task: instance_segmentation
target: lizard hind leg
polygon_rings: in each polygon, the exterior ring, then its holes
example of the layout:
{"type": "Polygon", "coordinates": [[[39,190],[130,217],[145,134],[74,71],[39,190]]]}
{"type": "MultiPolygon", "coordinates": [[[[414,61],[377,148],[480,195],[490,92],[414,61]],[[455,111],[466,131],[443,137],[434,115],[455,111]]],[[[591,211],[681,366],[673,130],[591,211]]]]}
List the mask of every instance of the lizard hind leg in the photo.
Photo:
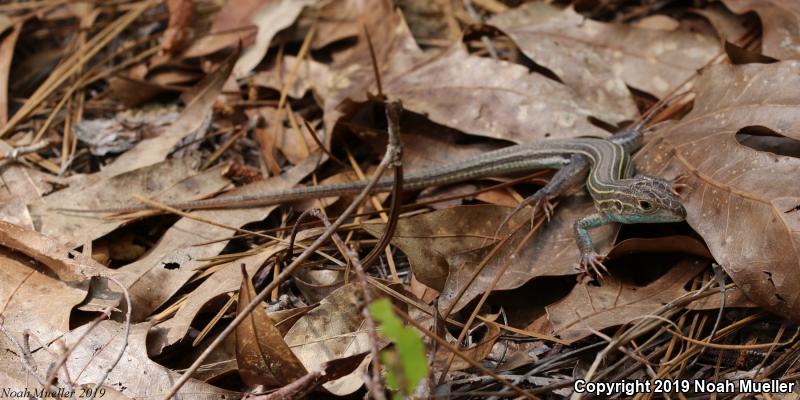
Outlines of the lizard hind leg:
{"type": "Polygon", "coordinates": [[[532,195],[526,198],[506,216],[497,229],[494,236],[498,237],[500,233],[508,222],[521,210],[529,205],[533,205],[533,209],[531,215],[531,228],[533,228],[537,212],[541,210],[544,214],[548,222],[552,218],[554,211],[553,200],[585,181],[590,168],[590,162],[584,155],[576,154],[571,156],[569,162],[563,167],[556,172],[547,184],[532,195]]]}

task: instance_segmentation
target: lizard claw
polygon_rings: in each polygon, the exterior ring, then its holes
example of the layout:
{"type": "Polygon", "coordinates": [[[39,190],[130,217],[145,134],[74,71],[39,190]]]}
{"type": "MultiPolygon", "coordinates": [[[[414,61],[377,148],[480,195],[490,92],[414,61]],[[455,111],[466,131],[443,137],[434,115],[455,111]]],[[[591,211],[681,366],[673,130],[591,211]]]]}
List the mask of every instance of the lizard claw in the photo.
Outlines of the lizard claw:
{"type": "Polygon", "coordinates": [[[671,181],[671,191],[675,196],[680,196],[680,190],[683,189],[691,187],[683,182],[689,177],[685,174],[680,174],[671,181]]]}
{"type": "Polygon", "coordinates": [[[537,212],[537,210],[542,209],[548,222],[550,221],[554,212],[554,206],[552,203],[553,196],[542,195],[538,192],[525,199],[506,216],[499,226],[495,234],[496,238],[499,234],[499,233],[516,213],[523,209],[525,206],[533,204],[531,218],[531,229],[534,225],[535,219],[537,212]]]}
{"type": "MultiPolygon", "coordinates": [[[[552,202],[552,197],[548,196],[539,196],[539,198],[535,200],[532,211],[531,216],[531,228],[535,227],[535,219],[537,212],[537,210],[541,209],[548,223],[549,223],[554,213],[554,206],[552,202]]],[[[535,195],[530,197],[537,196],[535,195]]]]}
{"type": "Polygon", "coordinates": [[[603,272],[608,273],[607,268],[603,265],[602,261],[604,257],[600,255],[593,251],[586,253],[582,254],[581,257],[580,263],[585,273],[590,274],[594,273],[600,280],[602,280],[603,272]]]}

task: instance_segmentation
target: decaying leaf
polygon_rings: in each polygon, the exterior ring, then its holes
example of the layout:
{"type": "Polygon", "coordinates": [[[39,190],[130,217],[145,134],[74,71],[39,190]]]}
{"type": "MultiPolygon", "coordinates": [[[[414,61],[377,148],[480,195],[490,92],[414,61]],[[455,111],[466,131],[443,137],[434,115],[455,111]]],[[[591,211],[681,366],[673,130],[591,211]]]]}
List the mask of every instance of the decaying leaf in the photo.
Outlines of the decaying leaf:
{"type": "MultiPolygon", "coordinates": [[[[73,349],[68,358],[65,365],[70,374],[71,381],[60,369],[59,381],[80,384],[94,384],[108,369],[112,367],[105,384],[131,398],[151,398],[164,396],[179,377],[178,373],[156,363],[147,357],[146,338],[150,325],[146,323],[131,326],[130,337],[120,362],[115,364],[116,358],[126,342],[123,333],[123,324],[115,321],[103,321],[94,327],[89,323],[70,332],[62,338],[64,347],[73,349]]],[[[221,389],[191,378],[178,392],[178,396],[196,399],[215,400],[237,399],[241,397],[239,393],[221,389]]],[[[33,392],[38,384],[32,377],[27,376],[18,355],[8,357],[0,357],[1,370],[14,376],[33,392]]],[[[41,373],[58,360],[60,350],[56,344],[51,344],[48,351],[41,350],[33,353],[32,361],[41,373]]],[[[0,334],[0,347],[6,355],[15,353],[16,349],[4,336],[0,334]]]]}
{"type": "MultiPolygon", "coordinates": [[[[307,372],[300,360],[294,355],[271,319],[263,308],[256,307],[236,329],[236,349],[239,373],[245,383],[252,387],[259,385],[274,386],[283,386],[304,376],[307,372]]],[[[242,283],[239,292],[237,307],[237,314],[241,312],[257,294],[243,264],[241,268],[242,283]]]]}
{"type": "Polygon", "coordinates": [[[797,272],[800,268],[798,250],[800,223],[800,188],[796,181],[800,160],[794,157],[761,150],[742,144],[743,137],[766,132],[787,138],[777,150],[790,149],[789,143],[798,139],[800,98],[793,88],[800,83],[800,62],[789,61],[773,64],[754,64],[738,66],[721,65],[712,67],[700,77],[696,85],[697,98],[691,113],[663,130],[636,158],[641,172],[670,178],[683,173],[691,190],[682,198],[688,214],[687,221],[704,239],[715,259],[754,302],[777,313],[800,320],[800,279],[797,272]]]}
{"type": "MultiPolygon", "coordinates": [[[[308,370],[319,370],[325,362],[370,351],[369,336],[360,310],[361,300],[356,285],[351,283],[340,288],[324,299],[316,309],[312,310],[298,320],[285,336],[286,342],[308,370]]],[[[362,387],[363,381],[358,373],[372,357],[367,357],[356,371],[341,378],[328,382],[323,385],[329,392],[338,395],[350,394],[362,387]]]]}
{"type": "Polygon", "coordinates": [[[723,0],[723,3],[736,13],[742,13],[754,11],[758,14],[762,22],[763,30],[762,54],[779,59],[800,59],[800,3],[793,0],[723,0]]]}
{"type": "Polygon", "coordinates": [[[30,213],[39,231],[56,238],[66,244],[76,245],[88,242],[108,233],[123,224],[123,220],[105,218],[104,214],[80,213],[59,210],[55,208],[67,208],[106,207],[110,205],[125,206],[136,202],[132,195],[140,195],[156,198],[160,201],[176,201],[203,198],[217,193],[231,184],[221,173],[222,168],[214,168],[198,174],[194,169],[197,163],[196,157],[175,158],[108,178],[92,176],[86,177],[84,186],[77,182],[70,187],[54,193],[44,198],[42,202],[35,202],[29,206],[30,213]]]}
{"type": "Polygon", "coordinates": [[[207,129],[210,119],[211,108],[231,72],[236,58],[236,53],[228,58],[217,70],[209,75],[196,85],[193,98],[175,121],[159,136],[138,143],[135,147],[121,155],[98,174],[109,177],[157,163],[163,160],[184,137],[195,134],[199,131],[207,129]]]}
{"type": "Polygon", "coordinates": [[[678,264],[667,273],[655,281],[644,287],[637,287],[619,281],[611,276],[602,286],[578,284],[568,296],[547,308],[548,317],[553,326],[555,335],[569,342],[573,342],[592,334],[593,330],[597,331],[630,322],[648,315],[659,308],[685,294],[684,285],[707,265],[696,260],[689,260],[678,264]]]}
{"type": "Polygon", "coordinates": [[[108,270],[91,259],[74,252],[48,237],[6,222],[0,222],[0,283],[0,323],[20,340],[21,332],[29,329],[37,346],[48,343],[63,334],[69,331],[69,319],[74,307],[83,301],[87,296],[91,277],[101,274],[108,274],[108,270]]]}
{"type": "MultiPolygon", "coordinates": [[[[534,234],[528,242],[520,245],[530,228],[530,214],[523,211],[522,226],[518,223],[511,226],[520,226],[509,241],[491,257],[490,261],[470,285],[470,279],[476,270],[491,252],[493,243],[479,251],[449,256],[447,261],[450,269],[439,303],[439,308],[443,311],[451,307],[453,311],[459,310],[475,298],[483,294],[500,271],[506,269],[493,290],[506,290],[516,288],[536,277],[572,275],[581,272],[578,262],[580,257],[575,241],[574,223],[579,219],[595,211],[594,205],[587,196],[572,196],[561,201],[553,218],[534,234]],[[455,297],[465,285],[469,285],[461,298],[455,303],[455,297]],[[519,247],[519,253],[514,252],[519,247]]],[[[590,231],[596,250],[602,255],[610,250],[619,227],[611,224],[590,231]]],[[[496,228],[502,220],[491,223],[496,228]]],[[[467,207],[465,218],[471,218],[467,207]]]]}
{"type": "MultiPolygon", "coordinates": [[[[494,244],[493,236],[499,224],[510,210],[502,207],[486,206],[467,206],[450,208],[399,220],[391,243],[402,250],[408,258],[416,279],[428,286],[439,291],[443,291],[450,269],[447,257],[476,250],[494,244]]],[[[376,236],[380,236],[384,229],[383,225],[364,225],[364,229],[376,236]]],[[[522,212],[510,221],[511,227],[527,220],[522,212]]]]}
{"type": "Polygon", "coordinates": [[[552,71],[571,88],[594,103],[613,103],[622,114],[636,113],[625,84],[647,92],[662,98],[693,74],[721,51],[717,39],[696,33],[643,29],[630,26],[597,22],[580,15],[570,8],[562,10],[552,5],[540,2],[532,2],[493,17],[489,22],[510,35],[528,57],[552,71]]]}
{"type": "Polygon", "coordinates": [[[243,51],[234,68],[233,73],[235,77],[240,78],[250,73],[252,70],[265,56],[273,38],[279,31],[293,24],[303,8],[314,3],[316,0],[278,0],[266,3],[252,15],[252,23],[257,26],[258,32],[253,46],[247,48],[243,51]]]}

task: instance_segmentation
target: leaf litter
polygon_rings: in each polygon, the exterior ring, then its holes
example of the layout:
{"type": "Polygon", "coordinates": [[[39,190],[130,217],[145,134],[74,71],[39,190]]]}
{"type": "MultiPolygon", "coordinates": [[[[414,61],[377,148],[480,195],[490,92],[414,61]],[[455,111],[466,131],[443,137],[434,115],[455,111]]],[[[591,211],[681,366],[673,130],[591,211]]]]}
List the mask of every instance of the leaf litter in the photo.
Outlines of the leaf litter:
{"type": "Polygon", "coordinates": [[[0,5],[0,175],[4,190],[0,196],[0,354],[0,385],[15,389],[71,389],[96,385],[112,398],[163,397],[171,393],[194,398],[295,398],[304,396],[397,395],[466,397],[487,394],[569,397],[576,378],[607,380],[673,378],[717,380],[742,377],[795,380],[797,348],[791,344],[800,318],[798,246],[797,140],[798,8],[789,0],[674,3],[658,8],[650,2],[567,2],[476,0],[432,4],[416,1],[305,0],[189,2],[144,0],[118,3],[8,2],[0,5]],[[581,187],[558,201],[552,219],[520,212],[498,233],[509,208],[540,188],[552,172],[477,180],[404,193],[399,204],[376,194],[337,233],[340,240],[325,243],[286,280],[275,285],[276,277],[326,229],[297,213],[320,206],[333,219],[353,200],[348,196],[253,207],[179,211],[164,209],[122,214],[70,212],[58,209],[125,207],[143,197],[160,203],[248,195],[352,179],[353,165],[370,172],[386,143],[384,101],[400,100],[406,112],[401,122],[406,174],[512,144],[588,136],[606,137],[660,102],[667,102],[635,157],[637,172],[678,180],[687,223],[597,228],[590,233],[598,251],[608,257],[609,275],[602,280],[579,273],[573,223],[595,208],[581,187]],[[219,348],[211,343],[268,284],[275,288],[219,348]],[[403,379],[420,359],[397,351],[423,348],[430,372],[411,388],[403,379]],[[381,320],[393,333],[375,336],[366,298],[382,298],[381,320]],[[387,246],[362,278],[355,274],[396,218],[387,246]],[[421,335],[399,335],[399,320],[421,335]],[[678,361],[643,367],[645,360],[678,361]]]}

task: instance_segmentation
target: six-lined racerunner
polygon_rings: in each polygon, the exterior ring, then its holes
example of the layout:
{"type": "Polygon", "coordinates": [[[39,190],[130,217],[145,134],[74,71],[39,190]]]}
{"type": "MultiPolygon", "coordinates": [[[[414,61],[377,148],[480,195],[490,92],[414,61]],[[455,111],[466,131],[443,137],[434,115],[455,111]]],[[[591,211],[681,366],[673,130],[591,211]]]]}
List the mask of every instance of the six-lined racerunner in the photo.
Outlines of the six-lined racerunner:
{"type": "MultiPolygon", "coordinates": [[[[671,182],[661,178],[641,175],[635,177],[631,154],[642,145],[641,123],[632,128],[608,139],[586,138],[551,140],[528,144],[519,144],[489,152],[461,161],[408,174],[403,183],[403,190],[418,190],[430,186],[441,185],[487,177],[527,172],[547,168],[560,168],[548,184],[523,202],[515,211],[528,204],[534,204],[534,211],[541,208],[550,216],[550,200],[564,193],[584,179],[588,190],[596,206],[596,212],[577,221],[574,226],[577,245],[581,254],[580,265],[587,270],[591,267],[597,274],[602,267],[601,258],[594,250],[588,229],[614,222],[626,224],[677,222],[685,220],[686,212],[671,182]]],[[[298,188],[247,196],[232,196],[167,204],[171,207],[181,209],[237,208],[261,206],[302,199],[338,196],[359,193],[366,185],[366,180],[298,188]]],[[[148,205],[142,204],[122,207],[90,209],[58,209],[63,211],[84,212],[128,212],[150,209],[148,205]]],[[[373,191],[378,192],[392,190],[393,177],[384,177],[376,184],[373,191]]]]}

